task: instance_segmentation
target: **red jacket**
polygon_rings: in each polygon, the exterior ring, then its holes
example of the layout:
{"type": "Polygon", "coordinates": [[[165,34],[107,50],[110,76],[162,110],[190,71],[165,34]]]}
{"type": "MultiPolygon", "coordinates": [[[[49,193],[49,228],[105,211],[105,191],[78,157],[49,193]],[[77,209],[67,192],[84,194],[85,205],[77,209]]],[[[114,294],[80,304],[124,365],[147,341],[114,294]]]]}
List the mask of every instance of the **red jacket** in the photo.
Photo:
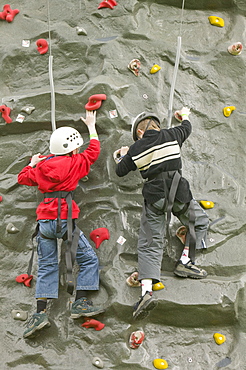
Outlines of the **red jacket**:
{"type": "MultiPolygon", "coordinates": [[[[95,139],[91,139],[88,148],[80,154],[76,154],[71,156],[55,156],[51,154],[44,160],[38,163],[36,167],[25,166],[18,176],[18,183],[22,185],[37,186],[41,193],[60,191],[71,191],[75,190],[78,184],[79,180],[88,174],[90,169],[90,165],[96,161],[100,153],[100,142],[95,139]]],[[[56,197],[52,202],[46,204],[42,201],[37,208],[37,220],[44,219],[56,219],[58,215],[58,201],[56,197]]],[[[62,198],[61,219],[67,219],[67,202],[62,198]]],[[[74,219],[78,218],[80,210],[75,201],[73,199],[72,214],[72,218],[74,219]]],[[[47,202],[53,198],[45,198],[45,202],[47,202]]]]}

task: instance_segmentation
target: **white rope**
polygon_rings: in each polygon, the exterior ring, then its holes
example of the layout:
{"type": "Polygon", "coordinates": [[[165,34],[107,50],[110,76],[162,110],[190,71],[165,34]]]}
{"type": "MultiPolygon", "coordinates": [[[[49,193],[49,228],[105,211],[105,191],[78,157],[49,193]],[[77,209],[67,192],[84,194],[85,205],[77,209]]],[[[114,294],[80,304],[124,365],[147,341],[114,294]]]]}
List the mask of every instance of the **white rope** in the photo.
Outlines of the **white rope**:
{"type": "Polygon", "coordinates": [[[177,75],[179,65],[180,57],[181,45],[182,41],[181,36],[182,32],[183,16],[185,0],[183,0],[182,5],[181,17],[180,24],[180,28],[179,35],[177,41],[177,49],[175,63],[173,77],[171,87],[169,100],[168,115],[168,119],[167,128],[170,128],[171,126],[172,114],[173,103],[174,93],[177,75]]]}
{"type": "Polygon", "coordinates": [[[51,117],[52,131],[56,130],[55,110],[55,93],[54,89],[53,72],[53,57],[51,51],[51,42],[50,23],[50,15],[49,0],[47,0],[47,9],[48,23],[49,43],[49,54],[50,52],[49,59],[49,76],[51,95],[51,117]]]}

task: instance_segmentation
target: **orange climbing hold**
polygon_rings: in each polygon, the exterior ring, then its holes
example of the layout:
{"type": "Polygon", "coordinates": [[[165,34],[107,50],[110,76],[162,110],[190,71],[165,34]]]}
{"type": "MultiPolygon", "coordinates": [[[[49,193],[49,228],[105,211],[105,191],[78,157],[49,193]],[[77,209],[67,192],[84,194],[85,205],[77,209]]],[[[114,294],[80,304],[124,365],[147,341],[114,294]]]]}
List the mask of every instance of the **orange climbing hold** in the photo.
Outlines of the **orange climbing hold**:
{"type": "Polygon", "coordinates": [[[101,106],[103,100],[107,100],[105,99],[107,98],[105,94],[96,94],[91,96],[90,95],[88,102],[85,106],[85,109],[90,111],[99,109],[101,106]]]}
{"type": "Polygon", "coordinates": [[[2,113],[2,117],[5,121],[6,123],[10,123],[12,122],[12,118],[11,120],[10,115],[11,109],[5,105],[1,105],[0,108],[0,112],[2,113]]]}
{"type": "Polygon", "coordinates": [[[43,39],[38,39],[36,42],[38,52],[42,55],[43,54],[47,53],[49,46],[47,40],[43,39]]]}
{"type": "Polygon", "coordinates": [[[89,328],[93,328],[98,331],[102,330],[105,326],[105,324],[100,322],[100,321],[93,319],[89,318],[85,318],[85,321],[82,325],[81,323],[81,327],[89,328]]]}
{"type": "Polygon", "coordinates": [[[5,6],[4,4],[3,10],[4,11],[0,12],[0,19],[5,20],[10,23],[11,22],[12,22],[14,18],[19,12],[19,10],[17,9],[12,9],[11,10],[10,5],[6,4],[5,6]]]}
{"type": "Polygon", "coordinates": [[[95,246],[96,244],[96,249],[98,249],[100,245],[104,240],[108,240],[110,237],[109,230],[106,228],[97,228],[90,233],[90,237],[93,242],[94,240],[95,246]]]}

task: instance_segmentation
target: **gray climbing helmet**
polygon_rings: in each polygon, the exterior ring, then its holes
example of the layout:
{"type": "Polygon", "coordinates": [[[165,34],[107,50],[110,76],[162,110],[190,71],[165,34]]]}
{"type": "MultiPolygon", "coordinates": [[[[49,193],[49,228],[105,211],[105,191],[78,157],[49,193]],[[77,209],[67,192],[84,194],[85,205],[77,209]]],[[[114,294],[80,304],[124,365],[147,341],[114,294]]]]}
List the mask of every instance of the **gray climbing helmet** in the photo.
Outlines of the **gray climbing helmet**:
{"type": "Polygon", "coordinates": [[[147,112],[143,112],[136,116],[132,123],[131,131],[133,138],[134,141],[136,141],[138,140],[137,131],[137,127],[140,122],[144,120],[150,118],[148,119],[153,119],[158,126],[159,128],[160,126],[160,119],[153,113],[147,112]]]}

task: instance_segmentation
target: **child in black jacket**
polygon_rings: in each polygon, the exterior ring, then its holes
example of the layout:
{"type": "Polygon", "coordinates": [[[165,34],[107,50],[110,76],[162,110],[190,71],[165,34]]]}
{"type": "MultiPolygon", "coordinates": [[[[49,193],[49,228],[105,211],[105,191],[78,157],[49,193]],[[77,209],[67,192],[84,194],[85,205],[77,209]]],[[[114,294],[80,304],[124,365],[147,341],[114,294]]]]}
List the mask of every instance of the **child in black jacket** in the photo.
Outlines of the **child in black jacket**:
{"type": "Polygon", "coordinates": [[[171,212],[180,220],[183,225],[180,229],[178,237],[184,242],[184,248],[181,257],[176,266],[174,273],[179,276],[202,279],[207,276],[206,271],[194,265],[195,259],[195,249],[205,248],[207,230],[209,222],[208,217],[204,211],[193,198],[188,182],[181,174],[182,163],[180,150],[184,141],[188,138],[192,129],[189,119],[190,109],[183,107],[178,113],[182,122],[179,126],[168,129],[160,129],[160,119],[154,114],[144,112],[137,116],[132,125],[132,132],[135,142],[130,148],[124,147],[114,152],[114,158],[117,164],[116,174],[121,177],[126,175],[131,171],[139,170],[145,182],[143,188],[144,205],[141,220],[138,242],[138,264],[139,274],[138,278],[142,287],[142,296],[135,306],[133,314],[134,320],[146,317],[151,309],[155,307],[158,302],[152,298],[152,284],[160,282],[160,275],[163,252],[163,237],[171,218],[171,212]]]}

